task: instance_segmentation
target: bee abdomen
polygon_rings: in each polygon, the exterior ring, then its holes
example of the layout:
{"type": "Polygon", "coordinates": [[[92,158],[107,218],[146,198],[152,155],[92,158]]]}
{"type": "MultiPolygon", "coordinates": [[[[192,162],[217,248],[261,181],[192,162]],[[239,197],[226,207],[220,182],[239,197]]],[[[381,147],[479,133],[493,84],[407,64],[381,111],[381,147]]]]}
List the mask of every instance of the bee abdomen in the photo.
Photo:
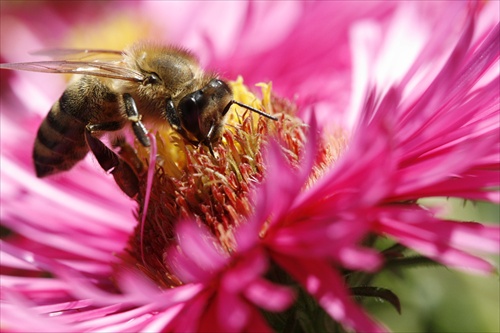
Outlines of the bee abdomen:
{"type": "Polygon", "coordinates": [[[84,133],[87,119],[79,119],[75,117],[75,110],[68,109],[69,105],[65,103],[65,92],[60,100],[55,103],[47,116],[42,123],[38,131],[33,152],[33,157],[37,176],[42,177],[70,169],[79,161],[83,159],[88,152],[88,148],[85,141],[84,133]]]}

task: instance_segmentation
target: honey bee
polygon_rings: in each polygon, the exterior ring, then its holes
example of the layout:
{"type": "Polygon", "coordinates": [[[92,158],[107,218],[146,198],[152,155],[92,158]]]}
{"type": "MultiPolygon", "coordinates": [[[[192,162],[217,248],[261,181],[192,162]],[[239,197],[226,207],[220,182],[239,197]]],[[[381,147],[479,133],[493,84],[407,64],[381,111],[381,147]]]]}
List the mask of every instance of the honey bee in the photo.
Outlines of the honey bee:
{"type": "Polygon", "coordinates": [[[34,145],[33,154],[36,176],[42,177],[68,170],[85,157],[90,149],[105,172],[112,173],[117,183],[131,198],[138,193],[138,180],[132,168],[100,140],[103,133],[122,131],[129,123],[137,140],[145,147],[151,146],[145,124],[168,124],[192,145],[205,145],[213,156],[213,146],[222,136],[224,125],[224,119],[232,104],[236,104],[273,120],[278,118],[234,100],[230,87],[215,74],[204,71],[193,54],[182,48],[158,45],[146,42],[139,42],[122,51],[100,50],[52,50],[38,54],[63,56],[63,60],[0,64],[0,68],[40,72],[82,74],[73,78],[60,98],[52,107],[39,128],[34,145]]]}

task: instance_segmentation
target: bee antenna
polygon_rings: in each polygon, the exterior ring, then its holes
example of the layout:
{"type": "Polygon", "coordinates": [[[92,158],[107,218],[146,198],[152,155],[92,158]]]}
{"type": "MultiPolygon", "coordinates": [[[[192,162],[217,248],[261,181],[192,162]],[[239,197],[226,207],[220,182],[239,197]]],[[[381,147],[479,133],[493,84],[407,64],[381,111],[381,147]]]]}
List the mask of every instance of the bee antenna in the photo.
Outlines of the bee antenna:
{"type": "Polygon", "coordinates": [[[235,104],[239,106],[247,109],[260,115],[273,120],[278,121],[278,118],[262,111],[245,104],[233,100],[226,106],[224,114],[228,111],[230,106],[233,104],[235,104]]]}

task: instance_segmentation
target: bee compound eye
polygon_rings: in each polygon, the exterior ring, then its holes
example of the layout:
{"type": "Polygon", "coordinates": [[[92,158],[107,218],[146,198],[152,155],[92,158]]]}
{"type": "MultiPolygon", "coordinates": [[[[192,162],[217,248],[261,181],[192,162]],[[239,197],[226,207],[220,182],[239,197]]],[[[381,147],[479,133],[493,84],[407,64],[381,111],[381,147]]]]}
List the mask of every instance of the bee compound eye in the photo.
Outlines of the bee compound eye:
{"type": "Polygon", "coordinates": [[[179,102],[179,108],[181,112],[181,114],[185,115],[196,114],[198,113],[198,104],[196,100],[193,95],[189,95],[185,97],[179,102]]]}
{"type": "Polygon", "coordinates": [[[192,133],[197,133],[199,130],[199,117],[201,110],[200,99],[199,92],[195,92],[184,97],[179,103],[178,107],[180,112],[180,116],[183,127],[187,130],[192,133]]]}
{"type": "Polygon", "coordinates": [[[210,80],[210,81],[207,86],[209,86],[213,88],[218,88],[222,86],[224,86],[224,82],[220,81],[222,80],[217,79],[214,79],[210,80]]]}
{"type": "Polygon", "coordinates": [[[207,86],[208,86],[217,90],[222,91],[226,93],[229,92],[230,94],[231,90],[227,84],[223,81],[219,79],[212,79],[207,86]]]}

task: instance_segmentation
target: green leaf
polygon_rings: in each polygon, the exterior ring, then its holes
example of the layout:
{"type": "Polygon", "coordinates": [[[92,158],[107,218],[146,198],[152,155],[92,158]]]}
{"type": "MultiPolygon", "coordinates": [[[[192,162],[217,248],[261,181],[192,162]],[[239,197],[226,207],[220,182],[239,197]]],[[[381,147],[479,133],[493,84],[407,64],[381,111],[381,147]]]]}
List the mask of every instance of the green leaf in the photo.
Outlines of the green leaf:
{"type": "Polygon", "coordinates": [[[385,288],[369,286],[364,286],[360,287],[355,287],[351,288],[352,294],[356,297],[374,297],[380,299],[389,303],[394,307],[399,314],[401,314],[401,307],[399,299],[396,294],[395,294],[390,290],[385,288]]]}

